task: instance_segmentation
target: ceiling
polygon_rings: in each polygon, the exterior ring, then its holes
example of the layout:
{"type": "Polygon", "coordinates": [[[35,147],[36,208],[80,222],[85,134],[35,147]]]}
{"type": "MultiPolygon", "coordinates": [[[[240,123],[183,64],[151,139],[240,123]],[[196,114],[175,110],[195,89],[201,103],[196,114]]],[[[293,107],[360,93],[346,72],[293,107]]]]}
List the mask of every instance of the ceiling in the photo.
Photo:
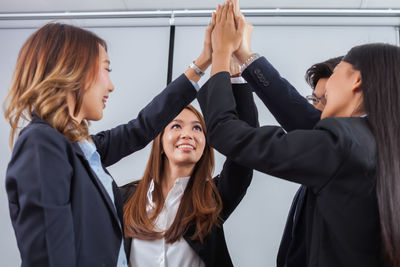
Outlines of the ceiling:
{"type": "MultiPolygon", "coordinates": [[[[53,12],[76,11],[116,11],[149,10],[193,9],[210,9],[215,8],[217,4],[223,3],[223,0],[218,1],[214,0],[129,0],[0,0],[0,13],[39,12],[53,12]]],[[[240,3],[241,7],[246,9],[253,8],[372,8],[382,8],[386,9],[391,8],[396,9],[400,8],[400,0],[333,0],[329,1],[313,0],[242,0],[240,3]]]]}

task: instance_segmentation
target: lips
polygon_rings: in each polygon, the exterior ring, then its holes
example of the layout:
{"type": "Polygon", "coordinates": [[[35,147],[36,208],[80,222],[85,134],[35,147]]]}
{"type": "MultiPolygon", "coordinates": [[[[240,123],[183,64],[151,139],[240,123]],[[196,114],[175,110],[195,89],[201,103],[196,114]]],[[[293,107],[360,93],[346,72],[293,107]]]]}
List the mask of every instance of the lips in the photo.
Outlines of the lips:
{"type": "Polygon", "coordinates": [[[107,98],[108,100],[108,96],[103,96],[102,103],[103,101],[103,106],[105,109],[107,98]]]}
{"type": "Polygon", "coordinates": [[[178,149],[185,150],[195,150],[195,147],[193,145],[189,144],[181,144],[177,146],[178,149]]]}

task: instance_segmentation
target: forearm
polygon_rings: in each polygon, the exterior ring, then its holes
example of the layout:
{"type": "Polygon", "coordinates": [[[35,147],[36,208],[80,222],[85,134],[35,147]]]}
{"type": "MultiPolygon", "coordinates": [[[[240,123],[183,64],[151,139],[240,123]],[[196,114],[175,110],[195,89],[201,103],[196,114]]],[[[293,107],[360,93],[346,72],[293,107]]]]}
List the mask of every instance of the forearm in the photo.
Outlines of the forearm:
{"type": "Polygon", "coordinates": [[[254,88],[256,93],[279,123],[286,131],[290,131],[298,129],[312,129],[319,120],[321,112],[313,107],[304,97],[300,95],[296,89],[288,81],[281,77],[278,71],[262,56],[246,68],[242,75],[250,85],[254,88]]]}

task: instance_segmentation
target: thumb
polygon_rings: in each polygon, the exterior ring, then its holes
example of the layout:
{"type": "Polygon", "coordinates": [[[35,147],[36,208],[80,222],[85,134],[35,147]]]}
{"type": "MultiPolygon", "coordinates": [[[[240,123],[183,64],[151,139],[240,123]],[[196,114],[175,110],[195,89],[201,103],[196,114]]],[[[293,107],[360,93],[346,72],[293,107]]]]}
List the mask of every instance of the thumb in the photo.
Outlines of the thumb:
{"type": "Polygon", "coordinates": [[[237,16],[238,25],[237,26],[237,33],[241,35],[242,36],[246,25],[246,21],[244,20],[243,16],[237,16]]]}

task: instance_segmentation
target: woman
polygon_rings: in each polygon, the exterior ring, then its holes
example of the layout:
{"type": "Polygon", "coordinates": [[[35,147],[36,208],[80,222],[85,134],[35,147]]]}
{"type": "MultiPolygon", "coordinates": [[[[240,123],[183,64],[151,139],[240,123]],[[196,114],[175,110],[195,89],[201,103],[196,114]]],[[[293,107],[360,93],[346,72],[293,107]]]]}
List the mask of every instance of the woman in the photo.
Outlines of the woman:
{"type": "MultiPolygon", "coordinates": [[[[5,116],[11,126],[10,144],[14,144],[14,137],[23,120],[28,120],[29,124],[22,130],[13,147],[13,151],[6,175],[6,188],[8,195],[11,219],[15,232],[23,266],[126,266],[127,262],[123,244],[122,203],[115,183],[105,168],[145,146],[186,106],[195,98],[196,91],[193,85],[201,76],[192,67],[170,84],[141,111],[136,119],[112,129],[88,136],[88,121],[101,119],[107,98],[114,88],[109,76],[110,69],[106,43],[93,33],[74,26],[56,23],[50,23],[36,31],[25,43],[20,51],[6,107],[5,116]]],[[[209,41],[210,26],[207,31],[204,51],[194,63],[203,70],[210,64],[211,51],[209,41]]]]}
{"type": "MultiPolygon", "coordinates": [[[[213,85],[199,92],[198,99],[205,116],[209,132],[208,139],[211,145],[223,154],[243,165],[280,178],[306,185],[308,189],[302,210],[296,209],[295,219],[305,228],[303,247],[296,252],[305,254],[304,262],[286,260],[285,266],[361,266],[365,267],[391,266],[396,267],[400,266],[400,230],[399,225],[400,215],[399,200],[400,146],[399,137],[400,122],[398,118],[400,103],[399,93],[400,83],[398,72],[400,64],[400,47],[384,44],[370,44],[352,48],[336,68],[326,85],[327,102],[320,121],[312,130],[301,130],[285,133],[280,127],[270,126],[254,128],[239,120],[235,113],[235,101],[230,92],[227,64],[230,54],[237,50],[240,44],[243,21],[238,17],[238,29],[235,28],[232,7],[227,4],[217,12],[217,21],[212,35],[213,57],[212,77],[208,82],[213,85]]],[[[257,79],[251,83],[252,87],[268,86],[263,73],[263,63],[249,51],[238,58],[247,65],[257,64],[257,79]]]]}
{"type": "MultiPolygon", "coordinates": [[[[125,233],[127,237],[126,246],[131,248],[130,257],[130,266],[151,266],[159,264],[156,260],[165,261],[167,266],[232,266],[227,249],[223,232],[222,224],[234,210],[244,195],[251,181],[252,171],[227,160],[220,175],[211,180],[214,164],[214,157],[212,149],[205,142],[205,125],[204,120],[200,113],[189,105],[173,120],[153,142],[150,157],[143,177],[140,181],[133,182],[121,188],[124,201],[124,211],[125,233]]],[[[257,114],[250,90],[240,86],[233,91],[239,102],[240,117],[252,125],[257,125],[257,114]],[[243,111],[241,107],[248,107],[243,111]]]]}
{"type": "MultiPolygon", "coordinates": [[[[130,266],[158,266],[161,262],[168,266],[233,266],[227,248],[222,225],[242,199],[251,181],[252,175],[252,170],[236,164],[229,160],[225,162],[222,172],[212,180],[212,174],[214,167],[214,156],[212,148],[205,141],[206,129],[203,117],[195,108],[189,105],[173,120],[153,142],[150,157],[143,178],[139,181],[128,184],[121,189],[124,202],[124,217],[126,241],[126,247],[130,248],[130,266]]],[[[239,117],[254,127],[258,126],[257,113],[251,90],[244,85],[234,85],[234,93],[238,103],[239,117]]]]}

